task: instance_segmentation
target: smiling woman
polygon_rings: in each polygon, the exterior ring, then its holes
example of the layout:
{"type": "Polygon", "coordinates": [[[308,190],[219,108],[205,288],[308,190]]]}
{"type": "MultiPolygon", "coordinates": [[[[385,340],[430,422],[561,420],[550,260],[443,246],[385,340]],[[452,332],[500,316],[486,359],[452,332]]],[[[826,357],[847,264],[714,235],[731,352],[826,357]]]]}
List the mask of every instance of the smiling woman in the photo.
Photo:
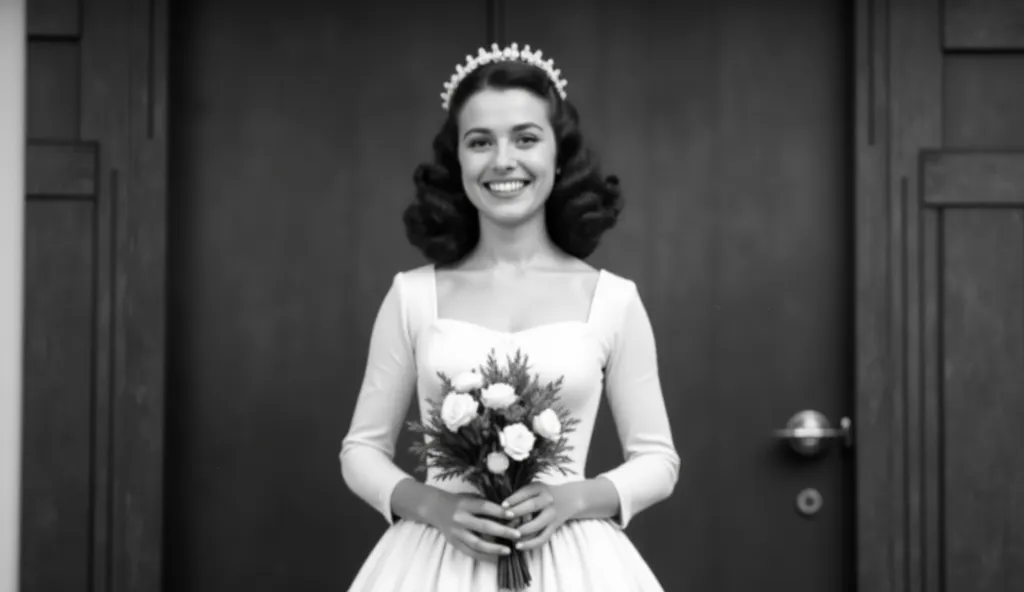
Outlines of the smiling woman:
{"type": "Polygon", "coordinates": [[[545,100],[527,91],[519,89],[498,90],[486,89],[473,96],[464,106],[458,116],[459,128],[464,130],[458,151],[463,183],[468,197],[486,222],[498,224],[520,222],[525,218],[534,217],[550,193],[556,173],[556,150],[555,135],[548,120],[548,106],[545,100]]]}
{"type": "MultiPolygon", "coordinates": [[[[622,205],[616,178],[604,178],[583,141],[575,108],[567,101],[559,71],[513,45],[459,67],[443,98],[448,116],[434,143],[435,161],[416,170],[417,200],[405,213],[408,236],[433,263],[397,274],[374,322],[363,383],[340,455],[343,476],[351,490],[378,511],[390,525],[356,575],[350,591],[476,592],[526,584],[497,567],[499,557],[526,562],[533,592],[576,590],[658,592],[663,587],[623,530],[635,515],[667,498],[675,487],[679,466],[659,379],[653,331],[634,282],[585,263],[603,233],[614,225],[622,205]],[[395,443],[414,394],[422,415],[445,394],[439,375],[459,376],[482,365],[491,351],[499,359],[525,354],[532,377],[561,384],[561,400],[580,425],[568,438],[568,474],[543,473],[502,500],[484,500],[465,475],[449,479],[430,466],[424,483],[414,479],[394,463],[395,443]],[[601,395],[607,395],[627,460],[589,479],[584,471],[601,395]]],[[[538,425],[523,407],[519,432],[533,441],[528,425],[538,425]]],[[[484,436],[483,451],[495,454],[503,445],[484,436]]],[[[509,452],[512,473],[524,459],[509,452]]]]}
{"type": "Polygon", "coordinates": [[[418,166],[415,176],[417,191],[416,201],[404,213],[408,238],[431,260],[441,265],[463,259],[481,238],[480,224],[491,224],[499,228],[530,219],[530,235],[538,241],[552,241],[562,252],[584,259],[596,249],[600,235],[613,226],[623,205],[616,176],[603,176],[596,158],[585,144],[575,107],[561,97],[561,88],[542,69],[519,61],[489,63],[472,71],[459,84],[450,98],[448,117],[434,140],[434,162],[418,166]],[[535,216],[543,204],[544,217],[535,216]]]}
{"type": "Polygon", "coordinates": [[[495,90],[485,89],[472,96],[463,107],[458,116],[459,128],[464,130],[458,151],[463,183],[468,198],[479,214],[481,223],[502,226],[517,225],[528,221],[539,227],[534,233],[539,237],[544,231],[542,217],[537,216],[551,191],[556,173],[556,148],[555,135],[548,120],[548,105],[545,100],[528,91],[520,89],[495,90]]]}

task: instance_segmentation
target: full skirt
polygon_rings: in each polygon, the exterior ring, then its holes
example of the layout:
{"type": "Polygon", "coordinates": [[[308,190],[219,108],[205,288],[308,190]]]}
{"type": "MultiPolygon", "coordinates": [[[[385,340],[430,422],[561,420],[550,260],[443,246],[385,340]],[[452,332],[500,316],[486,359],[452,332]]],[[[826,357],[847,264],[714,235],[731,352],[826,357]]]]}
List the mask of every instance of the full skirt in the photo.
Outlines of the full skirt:
{"type": "MultiPolygon", "coordinates": [[[[543,547],[527,552],[531,579],[530,592],[664,592],[662,588],[649,567],[623,531],[607,520],[582,520],[565,523],[543,547]]],[[[430,525],[404,520],[391,526],[380,539],[361,568],[348,592],[497,592],[497,562],[477,561],[449,544],[441,532],[430,525]]]]}

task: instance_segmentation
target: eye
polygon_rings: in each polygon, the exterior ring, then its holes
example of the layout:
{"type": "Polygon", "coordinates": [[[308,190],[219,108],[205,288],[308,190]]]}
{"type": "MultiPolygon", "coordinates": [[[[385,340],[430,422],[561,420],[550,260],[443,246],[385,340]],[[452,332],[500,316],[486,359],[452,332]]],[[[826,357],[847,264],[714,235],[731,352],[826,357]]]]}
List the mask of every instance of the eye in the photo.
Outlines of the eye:
{"type": "Polygon", "coordinates": [[[490,145],[490,140],[484,137],[475,137],[470,139],[467,143],[468,147],[472,149],[476,149],[483,148],[490,145]]]}
{"type": "Polygon", "coordinates": [[[517,143],[521,146],[531,146],[537,143],[540,139],[535,136],[527,134],[517,137],[517,143]]]}

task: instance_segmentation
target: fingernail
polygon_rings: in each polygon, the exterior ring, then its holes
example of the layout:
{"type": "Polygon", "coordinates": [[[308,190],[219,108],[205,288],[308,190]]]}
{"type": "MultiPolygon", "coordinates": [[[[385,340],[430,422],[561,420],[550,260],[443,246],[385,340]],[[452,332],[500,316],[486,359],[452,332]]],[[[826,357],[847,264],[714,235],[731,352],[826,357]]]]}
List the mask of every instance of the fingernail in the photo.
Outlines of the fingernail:
{"type": "Polygon", "coordinates": [[[501,503],[502,507],[507,509],[509,507],[509,503],[506,501],[505,501],[501,503]]]}
{"type": "Polygon", "coordinates": [[[505,513],[508,518],[512,518],[514,517],[514,513],[511,511],[506,511],[505,513]]]}
{"type": "Polygon", "coordinates": [[[513,534],[514,538],[521,538],[522,534],[518,531],[513,531],[513,534]]]}
{"type": "Polygon", "coordinates": [[[516,549],[522,549],[522,543],[516,543],[515,546],[516,549]]]}

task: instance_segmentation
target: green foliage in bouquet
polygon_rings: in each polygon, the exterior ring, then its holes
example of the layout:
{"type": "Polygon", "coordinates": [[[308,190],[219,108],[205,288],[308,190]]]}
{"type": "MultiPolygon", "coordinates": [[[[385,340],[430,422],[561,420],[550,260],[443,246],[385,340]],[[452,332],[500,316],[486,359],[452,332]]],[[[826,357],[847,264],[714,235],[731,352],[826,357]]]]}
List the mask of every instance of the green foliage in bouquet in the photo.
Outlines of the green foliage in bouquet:
{"type": "MultiPolygon", "coordinates": [[[[418,471],[425,472],[432,467],[437,471],[436,479],[443,481],[459,477],[476,488],[489,501],[499,503],[546,472],[573,473],[567,466],[571,461],[567,437],[580,423],[560,403],[559,393],[564,378],[542,385],[538,375],[531,375],[528,357],[520,351],[507,357],[504,369],[499,367],[493,349],[480,369],[453,379],[439,372],[444,396],[430,401],[423,422],[409,422],[408,429],[425,437],[412,445],[411,450],[419,459],[418,471]]],[[[523,554],[510,545],[511,555],[499,558],[499,586],[503,589],[522,589],[529,585],[530,577],[523,554]]]]}

